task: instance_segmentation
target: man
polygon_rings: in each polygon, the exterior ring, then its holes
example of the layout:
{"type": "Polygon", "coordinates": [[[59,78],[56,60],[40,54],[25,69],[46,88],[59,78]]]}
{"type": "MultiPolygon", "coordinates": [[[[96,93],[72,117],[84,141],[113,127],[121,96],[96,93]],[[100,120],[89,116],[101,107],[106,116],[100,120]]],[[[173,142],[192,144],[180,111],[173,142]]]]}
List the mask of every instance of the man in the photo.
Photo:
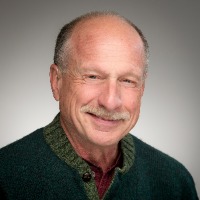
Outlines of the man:
{"type": "Polygon", "coordinates": [[[54,63],[50,68],[50,76],[51,86],[54,97],[59,103],[60,112],[50,124],[43,128],[39,129],[22,139],[4,148],[0,152],[1,165],[0,170],[1,199],[92,199],[136,199],[143,200],[150,199],[181,200],[198,199],[193,180],[188,171],[179,163],[173,159],[144,143],[128,133],[136,123],[139,117],[141,100],[144,90],[145,80],[147,73],[148,45],[142,33],[134,24],[114,13],[108,12],[93,12],[77,18],[62,28],[57,39],[54,58],[54,63]]]}

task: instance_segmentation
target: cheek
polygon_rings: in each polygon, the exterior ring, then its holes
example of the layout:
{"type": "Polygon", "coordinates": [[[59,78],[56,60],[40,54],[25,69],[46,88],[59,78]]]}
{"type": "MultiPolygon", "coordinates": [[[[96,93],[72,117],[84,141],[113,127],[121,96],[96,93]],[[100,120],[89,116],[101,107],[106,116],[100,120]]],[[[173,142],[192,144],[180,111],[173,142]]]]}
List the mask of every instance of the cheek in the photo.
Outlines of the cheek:
{"type": "Polygon", "coordinates": [[[141,99],[141,94],[138,92],[128,92],[130,93],[125,93],[127,94],[123,95],[123,105],[132,115],[139,107],[140,109],[141,99]]]}
{"type": "Polygon", "coordinates": [[[60,111],[64,113],[69,115],[70,111],[71,111],[72,105],[76,100],[76,92],[75,88],[73,91],[73,85],[68,82],[64,82],[60,91],[60,96],[59,103],[60,111]]]}
{"type": "Polygon", "coordinates": [[[86,85],[82,85],[77,91],[76,100],[78,104],[81,104],[81,106],[86,105],[89,103],[96,101],[98,98],[100,89],[99,91],[97,88],[93,87],[89,87],[86,85]]]}

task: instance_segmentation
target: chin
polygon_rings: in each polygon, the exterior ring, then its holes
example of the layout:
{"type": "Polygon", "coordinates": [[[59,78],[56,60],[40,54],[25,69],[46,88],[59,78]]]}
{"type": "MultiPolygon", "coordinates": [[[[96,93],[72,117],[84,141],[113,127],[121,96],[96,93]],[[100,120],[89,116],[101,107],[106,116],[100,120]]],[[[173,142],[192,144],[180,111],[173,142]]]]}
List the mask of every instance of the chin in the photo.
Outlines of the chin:
{"type": "MultiPolygon", "coordinates": [[[[103,134],[99,137],[96,137],[92,139],[92,143],[96,145],[97,146],[103,147],[114,146],[118,145],[118,144],[121,139],[121,137],[119,138],[113,137],[109,135],[110,136],[106,136],[105,133],[99,133],[97,134],[103,134]]],[[[106,133],[107,134],[112,134],[110,133],[106,133]]]]}

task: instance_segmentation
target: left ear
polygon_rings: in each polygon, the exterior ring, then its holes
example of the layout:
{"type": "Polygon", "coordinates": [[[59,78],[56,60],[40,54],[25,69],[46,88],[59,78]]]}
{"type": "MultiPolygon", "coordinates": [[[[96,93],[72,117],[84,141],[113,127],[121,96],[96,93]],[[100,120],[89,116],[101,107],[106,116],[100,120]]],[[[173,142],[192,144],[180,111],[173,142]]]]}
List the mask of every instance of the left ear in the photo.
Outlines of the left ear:
{"type": "Polygon", "coordinates": [[[143,96],[145,88],[145,80],[144,80],[141,90],[141,96],[143,96]]]}
{"type": "Polygon", "coordinates": [[[50,74],[49,72],[51,86],[52,92],[54,97],[56,101],[59,101],[60,97],[60,91],[62,82],[61,78],[62,80],[62,78],[60,70],[57,65],[53,64],[50,67],[50,74]]]}

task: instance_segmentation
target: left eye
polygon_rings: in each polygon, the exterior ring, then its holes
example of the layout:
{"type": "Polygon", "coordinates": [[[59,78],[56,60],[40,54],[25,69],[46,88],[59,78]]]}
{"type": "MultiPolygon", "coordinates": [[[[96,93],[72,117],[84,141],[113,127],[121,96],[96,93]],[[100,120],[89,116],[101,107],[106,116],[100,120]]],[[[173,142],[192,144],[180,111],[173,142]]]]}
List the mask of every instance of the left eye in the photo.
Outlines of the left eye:
{"type": "Polygon", "coordinates": [[[135,81],[128,79],[124,79],[123,82],[127,84],[134,84],[132,85],[136,84],[135,81]]]}
{"type": "Polygon", "coordinates": [[[97,79],[97,76],[95,75],[89,75],[88,78],[93,79],[97,79]]]}
{"type": "Polygon", "coordinates": [[[137,83],[134,81],[129,79],[125,79],[121,81],[126,85],[130,87],[136,87],[137,83]]]}
{"type": "Polygon", "coordinates": [[[128,79],[124,79],[126,80],[122,80],[126,83],[132,83],[134,82],[128,79]]]}

